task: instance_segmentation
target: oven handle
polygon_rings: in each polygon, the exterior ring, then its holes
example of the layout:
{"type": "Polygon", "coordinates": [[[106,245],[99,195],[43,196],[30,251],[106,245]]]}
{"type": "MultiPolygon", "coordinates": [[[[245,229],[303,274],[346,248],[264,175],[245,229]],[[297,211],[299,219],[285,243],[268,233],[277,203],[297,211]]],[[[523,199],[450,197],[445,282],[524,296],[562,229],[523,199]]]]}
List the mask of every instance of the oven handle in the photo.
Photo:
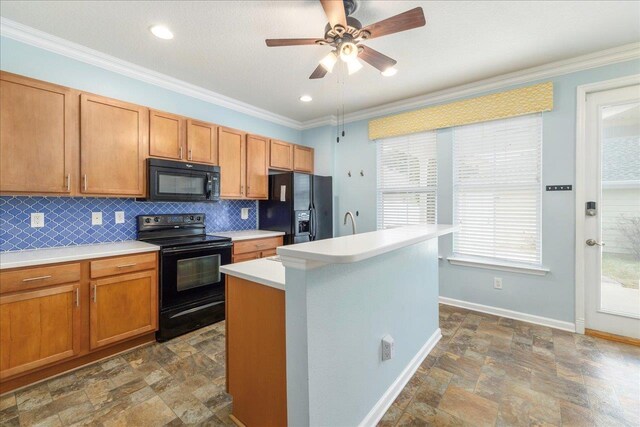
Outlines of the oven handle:
{"type": "Polygon", "coordinates": [[[193,252],[205,249],[224,249],[232,247],[232,242],[227,242],[229,243],[209,244],[185,247],[165,248],[161,250],[162,254],[173,254],[182,253],[193,252]]]}
{"type": "Polygon", "coordinates": [[[196,312],[214,306],[221,304],[224,304],[224,301],[218,301],[220,302],[215,302],[211,303],[201,306],[182,311],[171,316],[170,319],[172,319],[196,312]]]}

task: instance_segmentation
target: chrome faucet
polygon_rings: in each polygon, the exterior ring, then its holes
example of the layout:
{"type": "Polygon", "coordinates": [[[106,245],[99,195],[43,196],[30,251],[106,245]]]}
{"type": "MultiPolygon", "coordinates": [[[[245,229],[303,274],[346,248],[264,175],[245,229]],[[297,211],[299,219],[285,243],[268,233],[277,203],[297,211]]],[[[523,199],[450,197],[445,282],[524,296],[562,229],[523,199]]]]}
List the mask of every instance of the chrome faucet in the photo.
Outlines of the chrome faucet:
{"type": "Polygon", "coordinates": [[[351,213],[353,212],[347,211],[344,217],[344,225],[348,224],[347,223],[347,219],[348,217],[351,218],[352,228],[352,234],[356,234],[357,233],[356,228],[356,223],[353,214],[351,213]]]}

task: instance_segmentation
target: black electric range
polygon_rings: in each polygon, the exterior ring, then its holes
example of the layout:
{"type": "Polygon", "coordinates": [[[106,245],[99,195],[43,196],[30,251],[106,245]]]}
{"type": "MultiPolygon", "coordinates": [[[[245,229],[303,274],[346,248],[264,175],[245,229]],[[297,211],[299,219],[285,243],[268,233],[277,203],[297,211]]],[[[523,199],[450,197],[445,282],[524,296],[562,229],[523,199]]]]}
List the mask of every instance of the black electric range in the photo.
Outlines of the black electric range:
{"type": "Polygon", "coordinates": [[[164,341],[210,324],[224,320],[225,316],[224,274],[220,272],[220,266],[231,263],[232,242],[230,238],[206,235],[205,213],[191,214],[143,215],[137,217],[137,239],[160,246],[159,287],[159,329],[156,335],[157,341],[164,341]]]}

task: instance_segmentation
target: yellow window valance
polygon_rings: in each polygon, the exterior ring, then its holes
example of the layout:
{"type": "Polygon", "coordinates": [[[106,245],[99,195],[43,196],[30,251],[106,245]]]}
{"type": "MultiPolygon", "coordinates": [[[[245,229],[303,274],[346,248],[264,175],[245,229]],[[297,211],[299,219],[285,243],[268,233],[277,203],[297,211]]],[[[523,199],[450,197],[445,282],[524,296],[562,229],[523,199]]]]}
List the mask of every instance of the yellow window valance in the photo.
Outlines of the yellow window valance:
{"type": "Polygon", "coordinates": [[[441,105],[434,106],[369,121],[369,138],[373,140],[381,138],[396,136],[437,129],[505,118],[545,111],[553,110],[553,86],[552,81],[540,84],[441,105]]]}

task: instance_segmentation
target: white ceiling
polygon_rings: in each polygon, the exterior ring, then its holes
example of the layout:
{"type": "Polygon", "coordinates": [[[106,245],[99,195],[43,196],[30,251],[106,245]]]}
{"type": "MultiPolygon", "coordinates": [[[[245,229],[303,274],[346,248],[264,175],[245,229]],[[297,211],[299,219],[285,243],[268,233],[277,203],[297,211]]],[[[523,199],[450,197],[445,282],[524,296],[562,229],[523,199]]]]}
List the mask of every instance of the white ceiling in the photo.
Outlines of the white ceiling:
{"type": "MultiPolygon", "coordinates": [[[[202,2],[180,1],[145,2],[73,1],[2,1],[0,12],[3,17],[290,118],[303,121],[335,114],[337,103],[336,72],[320,80],[307,80],[310,74],[330,48],[325,46],[266,48],[264,38],[321,37],[326,20],[319,1],[218,1],[202,2]],[[158,22],[169,26],[176,36],[172,41],[157,40],[147,29],[158,22]],[[306,105],[297,100],[301,94],[310,94],[315,99],[306,105]]],[[[366,25],[418,6],[423,6],[427,22],[425,27],[365,42],[371,47],[398,60],[398,74],[390,78],[383,77],[369,65],[346,80],[344,101],[347,113],[555,61],[639,41],[640,37],[640,3],[616,1],[533,1],[529,2],[485,1],[360,1],[354,16],[366,25]]]]}

